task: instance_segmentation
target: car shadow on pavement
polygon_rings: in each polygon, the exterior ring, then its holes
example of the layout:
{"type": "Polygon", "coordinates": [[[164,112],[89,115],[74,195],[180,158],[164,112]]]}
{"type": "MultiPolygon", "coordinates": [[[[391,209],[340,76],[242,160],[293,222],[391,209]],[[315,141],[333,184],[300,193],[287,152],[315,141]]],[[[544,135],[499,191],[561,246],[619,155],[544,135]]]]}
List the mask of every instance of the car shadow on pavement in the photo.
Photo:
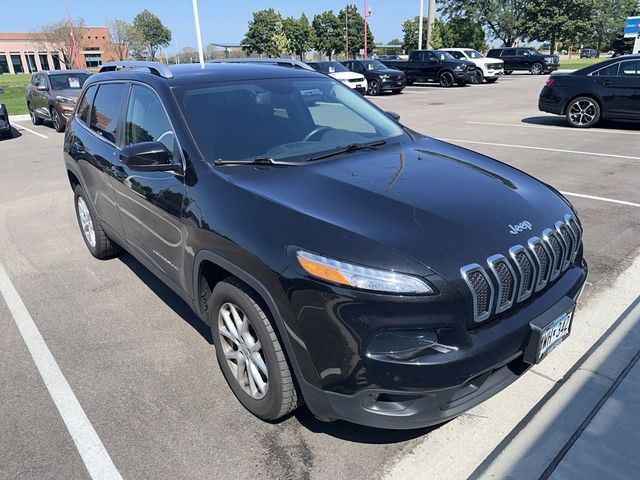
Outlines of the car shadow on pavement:
{"type": "Polygon", "coordinates": [[[213,345],[212,333],[208,325],[204,322],[196,315],[182,298],[175,293],[144,266],[129,254],[123,252],[117,258],[123,263],[148,287],[168,306],[179,316],[203,337],[209,344],[213,345]]]}
{"type": "Polygon", "coordinates": [[[374,428],[355,424],[340,420],[332,422],[324,422],[316,419],[306,406],[297,410],[294,415],[301,425],[314,433],[320,433],[347,441],[366,444],[391,444],[405,442],[427,434],[440,427],[440,425],[416,429],[406,430],[395,430],[374,428]]]}
{"type": "Polygon", "coordinates": [[[3,140],[9,140],[21,137],[22,135],[23,134],[19,131],[12,125],[11,128],[11,135],[10,137],[0,138],[3,140]]]}
{"type": "MultiPolygon", "coordinates": [[[[570,126],[564,116],[535,116],[522,119],[522,123],[526,124],[542,126],[551,126],[573,130],[580,130],[570,126]]],[[[612,129],[634,131],[640,130],[640,123],[602,120],[593,128],[612,129]]]]}

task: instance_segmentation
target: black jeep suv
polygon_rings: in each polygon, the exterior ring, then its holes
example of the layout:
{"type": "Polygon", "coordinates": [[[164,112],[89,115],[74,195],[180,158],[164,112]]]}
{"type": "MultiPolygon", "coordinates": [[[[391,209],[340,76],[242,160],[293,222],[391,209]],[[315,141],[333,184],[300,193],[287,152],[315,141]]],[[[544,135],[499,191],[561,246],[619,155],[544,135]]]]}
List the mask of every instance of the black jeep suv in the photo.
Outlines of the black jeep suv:
{"type": "Polygon", "coordinates": [[[502,389],[543,358],[570,333],[572,313],[587,274],[581,239],[583,230],[571,204],[552,188],[501,162],[413,132],[341,83],[317,72],[260,64],[165,65],[141,62],[109,63],[87,81],[65,134],[64,157],[83,239],[95,258],[109,258],[124,248],[176,292],[212,329],[218,362],[229,385],[241,403],[258,418],[273,421],[291,412],[304,400],[315,416],[326,421],[340,419],[385,428],[412,428],[439,423],[456,416],[502,389]]]}
{"type": "Polygon", "coordinates": [[[560,63],[558,55],[544,55],[537,51],[529,48],[493,48],[487,53],[487,57],[496,58],[501,58],[504,62],[504,68],[505,74],[510,74],[514,71],[529,71],[531,74],[538,75],[555,71],[559,68],[560,63]]]}
{"type": "Polygon", "coordinates": [[[354,72],[364,75],[367,80],[367,94],[375,96],[385,91],[389,91],[395,94],[402,92],[406,85],[406,78],[404,73],[398,70],[390,69],[378,60],[351,60],[342,62],[345,67],[354,72]]]}

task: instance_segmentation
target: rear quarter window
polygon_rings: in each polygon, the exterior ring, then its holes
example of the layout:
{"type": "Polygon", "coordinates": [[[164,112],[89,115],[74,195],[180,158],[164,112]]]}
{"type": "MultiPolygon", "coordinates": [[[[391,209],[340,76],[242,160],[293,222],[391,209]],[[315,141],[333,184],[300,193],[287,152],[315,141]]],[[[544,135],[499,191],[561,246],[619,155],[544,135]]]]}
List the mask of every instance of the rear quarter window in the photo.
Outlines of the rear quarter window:
{"type": "Polygon", "coordinates": [[[116,143],[118,132],[119,117],[122,111],[123,101],[125,90],[125,84],[113,83],[115,84],[104,84],[100,85],[94,100],[92,109],[91,110],[90,127],[96,133],[112,143],[116,143]]]}
{"type": "Polygon", "coordinates": [[[94,84],[87,89],[82,98],[77,109],[76,114],[77,119],[81,122],[88,126],[89,124],[89,115],[93,102],[97,88],[94,84]]]}

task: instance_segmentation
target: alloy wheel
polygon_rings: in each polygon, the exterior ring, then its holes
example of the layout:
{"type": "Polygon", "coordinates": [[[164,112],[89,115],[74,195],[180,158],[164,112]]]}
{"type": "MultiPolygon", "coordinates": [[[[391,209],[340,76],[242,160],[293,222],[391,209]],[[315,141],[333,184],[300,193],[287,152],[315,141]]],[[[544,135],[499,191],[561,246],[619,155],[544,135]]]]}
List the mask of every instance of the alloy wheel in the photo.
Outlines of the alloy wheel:
{"type": "Polygon", "coordinates": [[[453,85],[454,81],[453,75],[449,72],[443,72],[440,76],[439,82],[442,87],[450,87],[453,85]]]}
{"type": "Polygon", "coordinates": [[[79,196],[77,202],[77,207],[80,224],[83,234],[88,243],[92,248],[96,248],[96,238],[95,231],[90,212],[86,203],[83,198],[84,197],[79,196]]]}
{"type": "Polygon", "coordinates": [[[583,126],[591,124],[595,119],[597,112],[597,106],[591,100],[585,99],[581,99],[571,104],[569,111],[569,116],[571,123],[577,126],[583,126]]]}
{"type": "Polygon", "coordinates": [[[269,386],[268,372],[261,343],[247,315],[239,306],[228,301],[220,307],[218,318],[218,327],[219,337],[225,359],[235,379],[245,392],[256,400],[262,399],[266,394],[269,386]]]}
{"type": "Polygon", "coordinates": [[[543,68],[541,64],[537,63],[536,63],[532,65],[531,69],[531,73],[534,75],[539,75],[543,73],[543,68]]]}
{"type": "Polygon", "coordinates": [[[51,109],[51,116],[53,125],[56,131],[59,131],[60,127],[60,120],[59,115],[55,109],[51,109]]]}
{"type": "Polygon", "coordinates": [[[379,94],[379,85],[377,81],[375,80],[370,80],[368,86],[368,91],[367,93],[372,96],[375,96],[379,94]]]}

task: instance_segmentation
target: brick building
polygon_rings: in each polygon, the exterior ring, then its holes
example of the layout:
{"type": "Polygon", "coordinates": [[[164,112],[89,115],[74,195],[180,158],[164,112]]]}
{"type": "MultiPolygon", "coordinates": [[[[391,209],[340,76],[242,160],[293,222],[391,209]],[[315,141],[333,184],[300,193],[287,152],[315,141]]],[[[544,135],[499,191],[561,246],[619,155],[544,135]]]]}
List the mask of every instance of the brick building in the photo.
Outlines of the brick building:
{"type": "MultiPolygon", "coordinates": [[[[52,48],[43,48],[42,43],[38,38],[38,33],[0,33],[0,73],[30,73],[41,70],[55,70],[66,69],[61,53],[52,48]]],[[[87,27],[78,34],[79,51],[75,56],[75,63],[77,67],[90,69],[98,67],[104,63],[117,59],[117,55],[114,47],[111,43],[109,31],[107,27],[87,27]]]]}

